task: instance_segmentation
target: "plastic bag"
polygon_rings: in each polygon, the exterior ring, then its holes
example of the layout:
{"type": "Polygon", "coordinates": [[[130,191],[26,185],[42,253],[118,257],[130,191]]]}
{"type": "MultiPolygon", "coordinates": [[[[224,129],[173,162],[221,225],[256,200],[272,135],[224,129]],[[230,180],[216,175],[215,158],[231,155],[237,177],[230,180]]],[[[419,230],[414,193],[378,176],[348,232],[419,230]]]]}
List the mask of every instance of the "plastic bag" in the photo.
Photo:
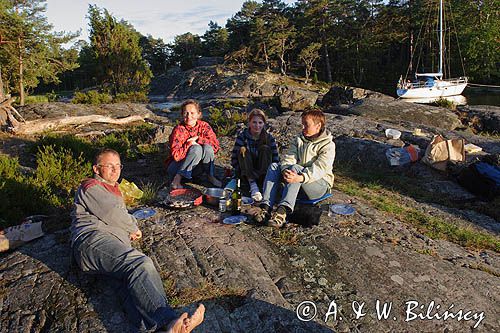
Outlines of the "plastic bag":
{"type": "Polygon", "coordinates": [[[34,223],[26,223],[19,225],[10,227],[0,231],[0,252],[2,252],[19,247],[25,243],[35,239],[43,236],[45,234],[42,230],[42,222],[38,222],[34,223]]]}
{"type": "Polygon", "coordinates": [[[143,195],[143,191],[142,191],[137,187],[135,183],[127,181],[126,179],[122,179],[122,180],[119,185],[119,188],[123,196],[125,203],[129,204],[133,202],[137,199],[141,199],[143,195]]]}
{"type": "Polygon", "coordinates": [[[386,151],[386,156],[391,166],[396,166],[408,164],[408,163],[417,161],[420,155],[420,149],[418,146],[410,145],[403,148],[391,148],[386,151]]]}

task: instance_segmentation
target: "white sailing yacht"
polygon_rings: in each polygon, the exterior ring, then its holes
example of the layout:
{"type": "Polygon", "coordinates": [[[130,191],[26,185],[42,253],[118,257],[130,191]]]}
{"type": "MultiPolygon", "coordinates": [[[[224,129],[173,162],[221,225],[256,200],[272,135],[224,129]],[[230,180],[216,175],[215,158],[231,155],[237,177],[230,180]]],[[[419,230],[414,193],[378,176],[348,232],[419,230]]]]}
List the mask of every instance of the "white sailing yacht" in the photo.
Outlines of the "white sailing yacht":
{"type": "Polygon", "coordinates": [[[439,98],[460,95],[468,84],[468,77],[462,77],[450,79],[445,79],[443,73],[444,54],[443,33],[443,0],[440,0],[439,5],[439,53],[438,68],[437,72],[431,73],[415,73],[415,80],[411,82],[401,76],[397,86],[397,95],[402,98],[413,99],[439,98]]]}

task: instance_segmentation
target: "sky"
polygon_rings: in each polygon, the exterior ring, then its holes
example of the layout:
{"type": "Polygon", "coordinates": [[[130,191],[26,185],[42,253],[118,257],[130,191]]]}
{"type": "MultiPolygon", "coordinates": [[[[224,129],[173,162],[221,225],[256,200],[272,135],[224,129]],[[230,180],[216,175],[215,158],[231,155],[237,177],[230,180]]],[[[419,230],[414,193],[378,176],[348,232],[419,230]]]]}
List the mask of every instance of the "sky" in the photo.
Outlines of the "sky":
{"type": "MultiPolygon", "coordinates": [[[[118,20],[123,19],[132,24],[137,31],[144,35],[151,35],[155,38],[162,38],[164,42],[172,42],[175,36],[188,32],[201,35],[208,29],[208,24],[211,20],[224,27],[227,20],[242,8],[243,0],[121,0],[95,0],[91,1],[81,0],[47,0],[47,8],[46,15],[48,22],[54,26],[54,31],[69,31],[74,32],[81,30],[79,39],[88,40],[88,19],[86,18],[89,4],[96,5],[100,8],[105,8],[118,20]]],[[[285,0],[286,3],[293,3],[293,0],[285,0]]]]}

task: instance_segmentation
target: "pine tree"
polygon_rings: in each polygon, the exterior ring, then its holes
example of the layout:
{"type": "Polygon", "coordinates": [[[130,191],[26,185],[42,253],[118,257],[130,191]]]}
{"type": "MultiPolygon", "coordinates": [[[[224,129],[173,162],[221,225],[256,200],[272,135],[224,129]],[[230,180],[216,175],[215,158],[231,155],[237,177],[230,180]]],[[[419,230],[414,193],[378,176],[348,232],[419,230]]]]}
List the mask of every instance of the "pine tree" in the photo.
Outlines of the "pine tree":
{"type": "Polygon", "coordinates": [[[229,48],[228,33],[227,29],[219,26],[216,22],[210,21],[208,26],[209,28],[202,37],[202,46],[204,55],[213,56],[224,56],[227,52],[229,48]]]}
{"type": "Polygon", "coordinates": [[[226,28],[229,34],[228,38],[230,51],[234,51],[242,49],[244,47],[249,47],[252,43],[252,38],[251,33],[253,25],[254,26],[256,18],[262,5],[255,1],[245,1],[242,6],[241,10],[229,19],[226,24],[226,28]]]}
{"type": "Polygon", "coordinates": [[[96,6],[90,5],[88,13],[90,24],[90,45],[97,68],[97,78],[98,82],[104,89],[109,90],[114,94],[133,92],[145,92],[152,76],[151,71],[147,63],[142,57],[141,49],[139,45],[140,34],[134,30],[132,26],[123,20],[119,22],[105,9],[100,9],[96,6]]]}
{"type": "Polygon", "coordinates": [[[319,59],[320,55],[319,56],[319,51],[321,48],[321,44],[319,43],[312,43],[300,51],[299,55],[299,59],[303,61],[305,66],[305,84],[307,84],[311,73],[314,67],[314,65],[315,61],[319,59]]]}
{"type": "Polygon", "coordinates": [[[196,60],[201,56],[202,52],[202,45],[201,38],[189,32],[184,34],[176,36],[172,45],[171,44],[172,54],[172,59],[176,64],[180,65],[183,70],[189,69],[193,67],[196,60]]]}
{"type": "Polygon", "coordinates": [[[46,9],[46,0],[0,0],[0,35],[3,40],[10,43],[3,43],[0,47],[0,65],[2,69],[3,80],[5,85],[5,90],[19,93],[19,103],[24,106],[26,89],[33,89],[38,85],[40,79],[47,83],[52,82],[56,83],[60,82],[58,74],[77,67],[76,60],[77,55],[76,51],[63,49],[62,45],[75,38],[77,34],[58,32],[52,32],[52,26],[48,23],[44,13],[46,9]]]}

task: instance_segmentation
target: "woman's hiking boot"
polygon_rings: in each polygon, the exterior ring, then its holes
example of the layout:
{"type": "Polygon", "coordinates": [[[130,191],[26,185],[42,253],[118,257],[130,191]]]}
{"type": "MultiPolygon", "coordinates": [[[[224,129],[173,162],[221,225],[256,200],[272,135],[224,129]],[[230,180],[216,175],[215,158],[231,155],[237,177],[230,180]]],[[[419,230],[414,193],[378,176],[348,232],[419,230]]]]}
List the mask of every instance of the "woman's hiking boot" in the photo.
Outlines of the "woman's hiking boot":
{"type": "Polygon", "coordinates": [[[266,225],[277,228],[281,228],[285,225],[287,217],[288,211],[286,207],[284,206],[279,206],[276,211],[272,213],[271,217],[266,225]]]}

